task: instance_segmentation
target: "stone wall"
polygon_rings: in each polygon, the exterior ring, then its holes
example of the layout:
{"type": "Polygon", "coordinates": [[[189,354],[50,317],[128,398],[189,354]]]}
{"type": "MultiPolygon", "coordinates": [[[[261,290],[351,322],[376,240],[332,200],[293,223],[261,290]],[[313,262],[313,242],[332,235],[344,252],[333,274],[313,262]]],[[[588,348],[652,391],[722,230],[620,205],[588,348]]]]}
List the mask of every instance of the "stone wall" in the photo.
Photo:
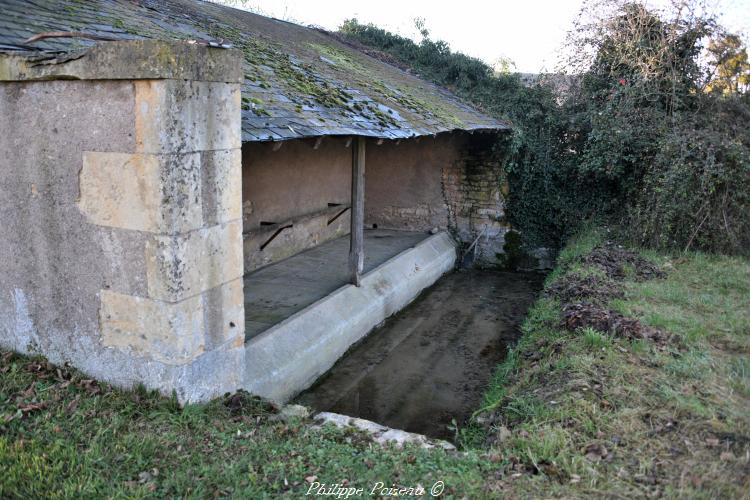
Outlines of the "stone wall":
{"type": "Polygon", "coordinates": [[[204,400],[239,387],[244,358],[244,315],[241,201],[240,108],[241,55],[233,51],[166,42],[140,41],[99,44],[85,52],[39,64],[19,56],[0,56],[0,211],[4,217],[0,239],[0,345],[25,353],[39,353],[56,363],[68,363],[101,380],[127,387],[140,383],[168,394],[174,390],[181,401],[204,400]]]}
{"type": "Polygon", "coordinates": [[[481,233],[477,246],[477,264],[492,265],[499,263],[498,255],[503,253],[504,237],[508,227],[505,217],[505,197],[507,193],[507,184],[502,166],[502,158],[498,157],[493,147],[497,138],[494,134],[454,132],[431,137],[401,141],[387,141],[378,147],[373,140],[368,145],[366,177],[366,199],[365,204],[366,224],[383,228],[413,230],[448,229],[466,249],[481,233]]]}
{"type": "Polygon", "coordinates": [[[505,216],[505,197],[508,193],[508,186],[502,163],[502,158],[498,157],[493,149],[495,138],[492,134],[469,136],[460,149],[456,160],[442,168],[442,180],[443,194],[448,210],[449,227],[453,232],[457,239],[466,245],[471,245],[476,239],[476,264],[481,265],[494,265],[500,262],[499,254],[504,253],[505,233],[510,229],[505,216]]]}

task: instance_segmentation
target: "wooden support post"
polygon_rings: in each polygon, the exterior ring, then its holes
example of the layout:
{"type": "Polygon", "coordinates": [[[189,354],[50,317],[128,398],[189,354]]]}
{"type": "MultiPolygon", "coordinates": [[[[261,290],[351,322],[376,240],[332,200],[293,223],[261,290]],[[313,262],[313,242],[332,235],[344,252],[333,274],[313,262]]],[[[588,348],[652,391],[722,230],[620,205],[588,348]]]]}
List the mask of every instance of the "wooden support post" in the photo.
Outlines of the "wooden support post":
{"type": "Polygon", "coordinates": [[[351,283],[360,287],[360,280],[363,269],[364,259],[364,233],[364,201],[365,147],[366,142],[364,137],[356,137],[352,143],[352,181],[351,204],[351,223],[349,265],[351,283]]]}

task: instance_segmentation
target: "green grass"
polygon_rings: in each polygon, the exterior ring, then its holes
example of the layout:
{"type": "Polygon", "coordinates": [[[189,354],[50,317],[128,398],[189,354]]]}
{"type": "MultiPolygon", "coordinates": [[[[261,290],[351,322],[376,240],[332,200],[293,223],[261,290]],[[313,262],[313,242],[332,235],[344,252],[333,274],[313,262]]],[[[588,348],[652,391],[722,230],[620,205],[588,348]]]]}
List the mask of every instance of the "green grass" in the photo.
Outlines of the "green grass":
{"type": "MultiPolygon", "coordinates": [[[[264,403],[247,397],[239,410],[222,398],[208,404],[180,407],[175,400],[141,390],[126,392],[95,383],[74,370],[49,366],[42,360],[0,352],[0,498],[69,497],[161,498],[170,496],[301,497],[307,490],[309,480],[371,489],[377,482],[407,487],[444,481],[450,498],[594,496],[742,497],[750,490],[750,468],[747,457],[750,435],[750,261],[696,253],[676,256],[645,254],[669,270],[667,279],[642,282],[624,280],[625,298],[613,301],[609,307],[675,334],[679,341],[664,348],[644,340],[630,341],[590,329],[572,333],[559,328],[561,303],[543,295],[530,310],[519,341],[495,373],[473,423],[456,431],[464,448],[458,453],[413,448],[380,447],[358,432],[329,428],[314,430],[306,420],[278,421],[264,403]]],[[[548,283],[571,272],[597,273],[580,265],[579,259],[607,235],[592,229],[568,245],[548,283]]]]}
{"type": "Polygon", "coordinates": [[[485,477],[500,466],[482,459],[479,452],[458,455],[409,447],[402,449],[380,447],[359,433],[331,428],[316,430],[303,421],[277,422],[263,405],[254,401],[240,411],[231,411],[222,400],[180,408],[173,400],[143,391],[125,392],[86,382],[79,373],[47,371],[45,362],[5,353],[0,384],[0,498],[69,497],[121,497],[136,498],[178,496],[210,497],[220,495],[251,497],[302,496],[309,486],[305,478],[316,476],[317,481],[332,484],[348,481],[350,485],[371,488],[377,481],[404,486],[429,486],[441,479],[450,491],[481,497],[485,477]],[[45,407],[16,416],[22,406],[41,402],[45,407]]]}
{"type": "MultiPolygon", "coordinates": [[[[750,485],[750,269],[749,260],[696,253],[675,256],[641,252],[670,272],[667,278],[636,283],[629,272],[622,283],[626,298],[611,301],[611,308],[674,334],[675,342],[663,347],[646,340],[629,341],[587,328],[573,333],[560,328],[560,304],[554,299],[542,297],[531,310],[523,326],[523,338],[498,369],[487,392],[483,410],[477,413],[477,420],[493,423],[485,430],[494,447],[510,460],[504,478],[521,473],[510,484],[510,490],[521,496],[594,496],[747,497],[750,485]]],[[[579,259],[605,238],[603,230],[590,230],[567,246],[547,284],[574,272],[582,275],[601,272],[582,265],[579,259]]],[[[475,429],[471,442],[478,442],[475,429]]]]}

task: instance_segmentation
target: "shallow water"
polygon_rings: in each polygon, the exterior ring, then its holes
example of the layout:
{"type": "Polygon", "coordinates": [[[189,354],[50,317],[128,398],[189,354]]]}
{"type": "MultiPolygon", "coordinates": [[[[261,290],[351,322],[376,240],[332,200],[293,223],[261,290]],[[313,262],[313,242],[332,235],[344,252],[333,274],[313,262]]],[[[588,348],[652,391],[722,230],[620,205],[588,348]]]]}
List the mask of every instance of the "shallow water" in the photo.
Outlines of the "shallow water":
{"type": "Polygon", "coordinates": [[[367,419],[392,427],[445,439],[452,438],[452,433],[448,428],[453,418],[461,424],[481,405],[483,394],[497,365],[507,355],[507,349],[518,337],[520,324],[541,288],[544,275],[536,273],[460,270],[444,277],[406,308],[386,321],[363,341],[356,345],[313,387],[298,398],[298,402],[322,411],[330,411],[367,419]]]}

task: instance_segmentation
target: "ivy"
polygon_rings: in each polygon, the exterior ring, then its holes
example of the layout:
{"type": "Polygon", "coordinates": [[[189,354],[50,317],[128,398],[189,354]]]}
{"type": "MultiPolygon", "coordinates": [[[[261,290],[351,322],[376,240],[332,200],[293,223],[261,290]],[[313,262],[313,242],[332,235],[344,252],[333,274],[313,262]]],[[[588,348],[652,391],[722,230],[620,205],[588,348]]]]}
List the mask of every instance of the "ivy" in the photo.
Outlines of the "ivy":
{"type": "Polygon", "coordinates": [[[750,193],[750,108],[745,75],[729,73],[746,71],[746,49],[688,0],[673,12],[654,12],[638,1],[599,0],[587,6],[569,37],[570,59],[567,63],[574,76],[554,74],[540,75],[532,83],[524,82],[518,74],[497,72],[478,59],[452,52],[445,42],[429,40],[429,33],[422,25],[420,43],[350,19],[340,29],[340,34],[354,43],[365,44],[386,60],[411,68],[421,76],[447,88],[485,112],[511,123],[514,131],[501,142],[510,188],[507,215],[526,248],[542,246],[557,248],[588,219],[605,219],[637,243],[653,247],[685,249],[693,248],[730,253],[750,253],[750,193]],[[701,57],[707,45],[716,56],[712,64],[701,57]],[[716,44],[717,39],[731,42],[716,44]]]}

